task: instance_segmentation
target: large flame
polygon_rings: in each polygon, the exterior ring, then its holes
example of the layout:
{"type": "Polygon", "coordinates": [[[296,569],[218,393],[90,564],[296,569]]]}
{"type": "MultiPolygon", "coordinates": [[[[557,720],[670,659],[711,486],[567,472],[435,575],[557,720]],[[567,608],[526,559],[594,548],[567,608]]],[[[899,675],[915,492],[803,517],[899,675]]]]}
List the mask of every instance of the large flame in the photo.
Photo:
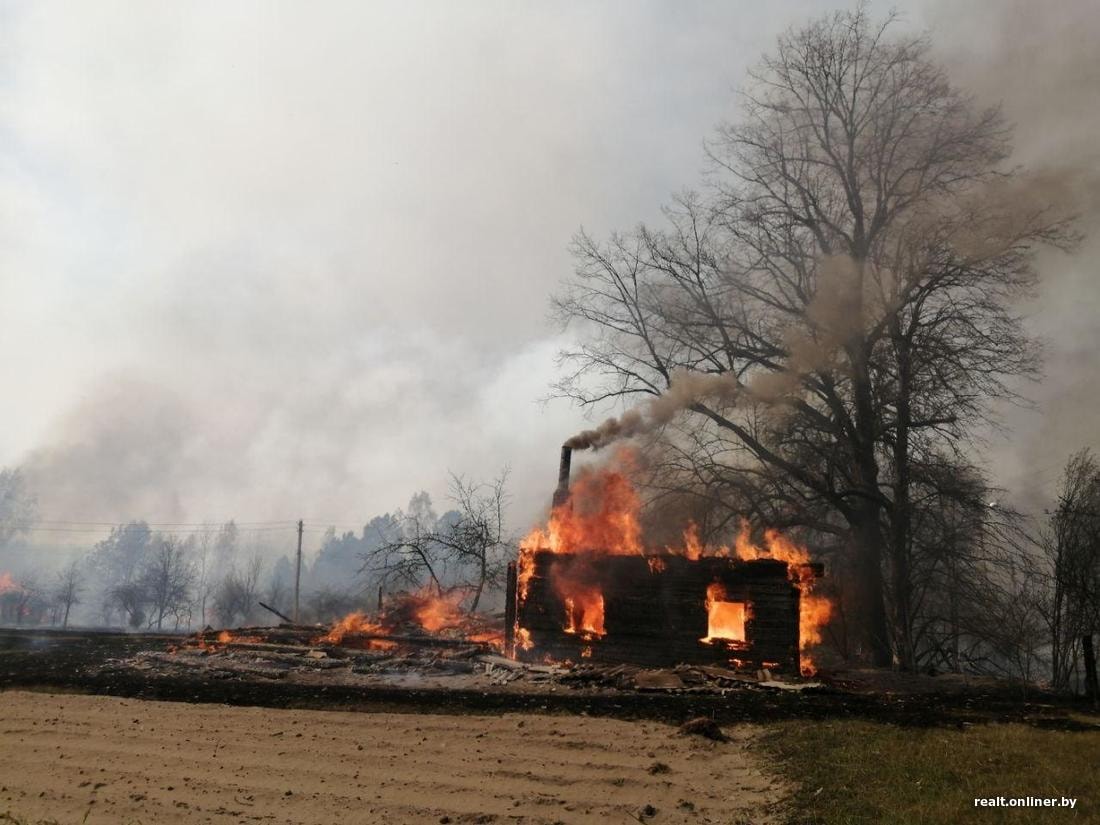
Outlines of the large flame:
{"type": "MultiPolygon", "coordinates": [[[[823,630],[831,617],[832,605],[826,597],[813,593],[816,576],[810,566],[811,560],[807,550],[776,530],[770,529],[764,531],[764,547],[754,544],[751,539],[751,530],[747,521],[743,520],[732,550],[732,556],[744,560],[770,558],[788,562],[789,579],[800,589],[800,659],[803,672],[812,673],[816,670],[809,649],[821,642],[823,630]]],[[[723,547],[716,550],[719,555],[729,555],[731,550],[723,547]]]]}
{"type": "MultiPolygon", "coordinates": [[[[647,554],[640,521],[641,501],[628,476],[630,457],[619,456],[612,467],[585,471],[572,483],[568,500],[553,509],[545,527],[535,528],[521,541],[517,569],[517,595],[520,603],[526,600],[535,568],[535,554],[541,551],[588,556],[647,554]]],[[[812,593],[816,578],[808,551],[775,529],[764,530],[762,545],[753,542],[750,524],[744,519],[731,545],[705,546],[694,524],[688,523],[679,546],[658,548],[649,559],[650,572],[659,576],[665,566],[658,554],[675,554],[695,561],[705,556],[733,558],[741,560],[772,559],[787,562],[789,578],[800,590],[800,657],[803,673],[812,673],[815,669],[809,649],[822,641],[822,629],[831,616],[831,605],[827,598],[812,593]]],[[[565,631],[591,639],[604,636],[603,596],[584,572],[584,564],[573,564],[566,573],[555,574],[552,585],[566,607],[565,631]]],[[[706,606],[710,620],[707,641],[719,640],[745,641],[745,623],[750,606],[725,600],[722,593],[708,591],[706,606]]],[[[517,646],[528,650],[531,643],[529,631],[516,624],[517,646]]]]}
{"type": "Polygon", "coordinates": [[[773,559],[786,562],[788,566],[788,577],[800,590],[800,667],[803,673],[812,674],[817,670],[809,650],[821,642],[823,629],[831,617],[832,605],[826,597],[813,593],[816,578],[808,550],[773,528],[765,530],[763,547],[752,540],[751,527],[747,520],[742,519],[739,530],[731,546],[704,547],[699,538],[697,527],[690,523],[684,532],[683,543],[685,555],[695,559],[703,555],[736,558],[740,560],[773,559]]]}
{"type": "Polygon", "coordinates": [[[569,591],[570,595],[563,597],[566,613],[566,621],[565,632],[578,634],[585,638],[600,637],[606,634],[604,623],[604,601],[602,593],[596,588],[580,586],[569,591]]]}
{"type": "Polygon", "coordinates": [[[744,602],[727,601],[724,587],[716,582],[708,586],[705,606],[708,612],[708,635],[700,640],[706,643],[720,641],[728,641],[741,642],[745,641],[746,606],[744,602]]]}
{"type": "MultiPolygon", "coordinates": [[[[633,485],[622,469],[606,469],[581,474],[571,486],[569,500],[554,509],[545,529],[536,528],[521,541],[517,569],[517,591],[520,602],[526,599],[531,578],[534,572],[534,555],[541,550],[564,554],[607,555],[643,555],[642,531],[638,516],[641,510],[641,502],[633,485]]],[[[603,594],[592,584],[583,566],[555,576],[552,585],[566,607],[564,630],[589,639],[605,635],[603,594]]],[[[525,630],[516,627],[519,646],[525,648],[531,643],[525,630]]]]}
{"type": "Polygon", "coordinates": [[[642,531],[638,517],[641,509],[641,502],[632,484],[624,472],[608,469],[584,473],[571,486],[569,500],[553,509],[546,528],[535,528],[521,541],[518,571],[518,589],[521,601],[526,597],[528,584],[533,573],[533,555],[542,549],[556,553],[573,554],[580,552],[611,555],[643,554],[642,531]]]}

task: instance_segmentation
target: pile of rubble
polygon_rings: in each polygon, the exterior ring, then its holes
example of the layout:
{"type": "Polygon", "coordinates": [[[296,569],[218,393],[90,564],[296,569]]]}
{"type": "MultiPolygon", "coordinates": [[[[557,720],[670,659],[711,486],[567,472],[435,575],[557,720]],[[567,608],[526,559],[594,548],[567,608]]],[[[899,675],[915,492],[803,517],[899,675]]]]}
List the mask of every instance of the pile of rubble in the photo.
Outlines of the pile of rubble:
{"type": "Polygon", "coordinates": [[[505,688],[523,693],[563,689],[592,692],[625,691],[722,694],[732,690],[759,689],[802,689],[812,685],[808,681],[782,682],[766,670],[746,674],[718,667],[685,665],[670,669],[649,669],[628,665],[603,665],[592,663],[523,663],[500,656],[493,643],[440,634],[416,633],[344,632],[335,643],[324,628],[283,625],[276,627],[246,628],[235,631],[206,631],[167,649],[143,651],[127,658],[108,660],[99,672],[126,671],[168,678],[253,681],[281,680],[301,684],[322,685],[416,687],[467,689],[505,688]]]}

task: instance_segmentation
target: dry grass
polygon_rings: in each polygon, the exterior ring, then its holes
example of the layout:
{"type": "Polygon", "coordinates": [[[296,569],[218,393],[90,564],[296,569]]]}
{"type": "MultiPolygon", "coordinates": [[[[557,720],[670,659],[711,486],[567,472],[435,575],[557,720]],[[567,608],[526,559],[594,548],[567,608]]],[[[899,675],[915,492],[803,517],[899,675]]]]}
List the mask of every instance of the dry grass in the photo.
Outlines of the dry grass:
{"type": "Polygon", "coordinates": [[[816,723],[788,722],[771,726],[760,746],[800,788],[789,801],[788,817],[792,823],[894,823],[912,825],[964,822],[1100,822],[1100,733],[1043,730],[1019,724],[991,724],[958,729],[918,729],[861,721],[829,721],[816,723]],[[1076,809],[1054,808],[975,808],[974,797],[1077,797],[1076,809]]]}

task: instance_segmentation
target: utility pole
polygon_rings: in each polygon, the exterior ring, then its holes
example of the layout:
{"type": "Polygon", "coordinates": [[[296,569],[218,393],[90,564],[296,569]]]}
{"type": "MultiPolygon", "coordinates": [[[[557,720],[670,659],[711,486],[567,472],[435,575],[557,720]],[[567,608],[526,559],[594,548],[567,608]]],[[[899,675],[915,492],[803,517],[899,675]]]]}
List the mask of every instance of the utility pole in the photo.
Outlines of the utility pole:
{"type": "Polygon", "coordinates": [[[303,520],[299,520],[297,526],[297,557],[294,596],[294,624],[300,623],[300,583],[302,560],[302,552],[303,520]]]}

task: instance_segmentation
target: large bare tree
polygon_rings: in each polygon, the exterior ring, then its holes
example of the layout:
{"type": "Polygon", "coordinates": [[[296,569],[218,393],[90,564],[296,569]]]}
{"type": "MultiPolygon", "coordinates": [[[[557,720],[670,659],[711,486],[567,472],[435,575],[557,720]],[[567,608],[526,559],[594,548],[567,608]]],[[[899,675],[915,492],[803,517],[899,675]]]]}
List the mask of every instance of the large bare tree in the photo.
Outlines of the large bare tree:
{"type": "Polygon", "coordinates": [[[655,396],[681,396],[694,418],[682,424],[681,450],[702,486],[779,523],[807,525],[832,542],[852,584],[852,626],[861,629],[860,647],[877,664],[915,665],[915,564],[922,545],[916,520],[923,508],[951,493],[944,481],[956,472],[973,472],[966,445],[995,397],[1011,397],[1010,378],[1035,371],[1035,349],[1011,308],[1034,284],[1032,257],[1037,244],[1070,242],[1067,215],[1051,207],[1021,172],[1006,168],[1010,134],[998,108],[979,108],[930,58],[927,38],[895,33],[892,18],[876,24],[862,7],[789,31],[749,78],[738,121],[722,127],[708,148],[715,167],[705,195],[684,194],[667,213],[668,225],[598,241],[582,233],[575,240],[576,276],[555,302],[562,318],[587,332],[583,346],[563,354],[566,370],[558,391],[587,405],[655,396]]]}

